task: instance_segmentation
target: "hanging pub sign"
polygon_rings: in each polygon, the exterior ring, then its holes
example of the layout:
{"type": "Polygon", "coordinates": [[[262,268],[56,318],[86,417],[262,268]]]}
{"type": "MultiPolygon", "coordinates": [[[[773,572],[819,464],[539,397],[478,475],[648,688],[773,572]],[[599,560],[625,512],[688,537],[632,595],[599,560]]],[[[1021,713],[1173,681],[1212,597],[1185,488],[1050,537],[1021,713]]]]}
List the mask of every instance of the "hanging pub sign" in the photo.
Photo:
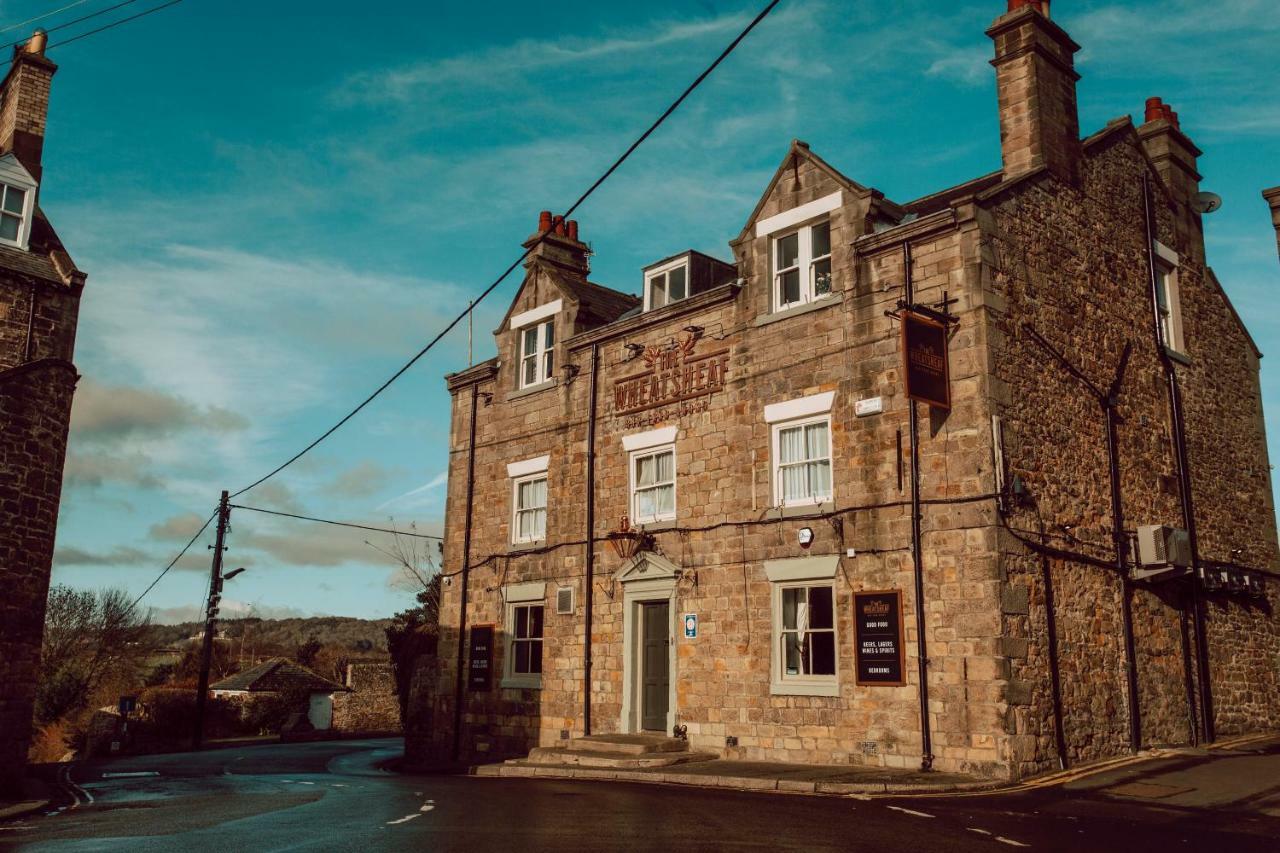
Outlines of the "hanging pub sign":
{"type": "Polygon", "coordinates": [[[614,383],[613,412],[616,416],[626,416],[626,428],[658,423],[673,418],[708,410],[710,396],[724,388],[729,362],[729,349],[698,353],[697,345],[701,337],[701,332],[691,332],[679,341],[673,339],[663,345],[649,345],[640,351],[646,368],[644,372],[619,379],[614,383]]]}
{"type": "Polygon", "coordinates": [[[904,310],[901,315],[905,387],[908,398],[945,410],[951,409],[947,350],[947,330],[946,325],[923,315],[904,310]]]}
{"type": "Polygon", "coordinates": [[[485,691],[490,690],[493,658],[494,636],[494,625],[474,625],[470,629],[468,676],[468,688],[473,691],[485,691]]]}
{"type": "Polygon", "coordinates": [[[863,685],[902,686],[905,681],[901,590],[858,592],[854,593],[856,660],[856,684],[863,685]]]}

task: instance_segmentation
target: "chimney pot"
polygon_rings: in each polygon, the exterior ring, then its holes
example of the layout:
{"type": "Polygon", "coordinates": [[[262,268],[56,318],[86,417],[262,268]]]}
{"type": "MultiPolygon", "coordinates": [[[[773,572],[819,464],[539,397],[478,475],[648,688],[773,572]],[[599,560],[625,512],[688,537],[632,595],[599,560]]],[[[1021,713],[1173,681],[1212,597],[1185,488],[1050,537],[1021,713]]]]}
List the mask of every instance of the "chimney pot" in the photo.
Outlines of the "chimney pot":
{"type": "Polygon", "coordinates": [[[41,29],[36,29],[31,37],[23,48],[25,52],[40,56],[44,55],[47,44],[47,34],[45,30],[41,29]]]}
{"type": "Polygon", "coordinates": [[[1047,18],[1049,17],[1049,8],[1050,4],[1049,0],[1008,0],[1008,12],[1013,12],[1024,7],[1029,6],[1037,10],[1047,18]]]}
{"type": "Polygon", "coordinates": [[[1163,103],[1161,97],[1151,97],[1146,100],[1145,105],[1145,115],[1144,120],[1148,122],[1160,119],[1163,115],[1163,103]]]}
{"type": "Polygon", "coordinates": [[[567,236],[571,239],[577,241],[578,239],[578,222],[575,220],[569,220],[567,224],[567,236]]]}
{"type": "Polygon", "coordinates": [[[1177,111],[1171,111],[1169,113],[1170,120],[1175,128],[1180,130],[1180,123],[1177,111]]]}
{"type": "Polygon", "coordinates": [[[558,215],[554,217],[554,233],[559,236],[565,236],[565,224],[563,216],[558,215]]]}
{"type": "Polygon", "coordinates": [[[538,223],[538,232],[547,232],[551,230],[552,226],[552,213],[548,210],[544,210],[540,212],[538,223]]]}

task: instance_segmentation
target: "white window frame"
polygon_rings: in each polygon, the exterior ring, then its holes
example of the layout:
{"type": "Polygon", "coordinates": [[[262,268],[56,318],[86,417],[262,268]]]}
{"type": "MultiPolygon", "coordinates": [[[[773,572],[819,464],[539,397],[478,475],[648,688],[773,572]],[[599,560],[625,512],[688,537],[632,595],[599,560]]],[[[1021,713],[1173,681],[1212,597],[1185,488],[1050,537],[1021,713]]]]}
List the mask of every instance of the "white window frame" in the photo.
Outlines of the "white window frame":
{"type": "MultiPolygon", "coordinates": [[[[678,503],[675,444],[657,445],[631,451],[628,456],[630,491],[630,519],[633,524],[642,525],[676,520],[678,503]],[[639,513],[639,494],[640,488],[637,483],[636,469],[637,463],[641,458],[657,455],[670,452],[672,459],[672,475],[669,483],[672,489],[672,510],[668,513],[663,513],[642,517],[639,513]]],[[[668,484],[664,482],[645,487],[645,489],[655,489],[668,484]]]]}
{"type": "MultiPolygon", "coordinates": [[[[542,674],[546,668],[546,644],[547,610],[545,598],[545,583],[535,582],[508,586],[503,588],[505,631],[503,676],[501,684],[502,688],[527,689],[542,689],[542,674]],[[518,608],[540,607],[542,611],[542,635],[535,640],[541,645],[540,673],[519,673],[515,671],[515,646],[518,641],[515,635],[518,608]]],[[[531,639],[526,642],[536,642],[531,639]]]]}
{"type": "Polygon", "coordinates": [[[645,272],[644,299],[645,311],[655,310],[689,298],[691,285],[689,261],[688,257],[682,257],[645,272]],[[664,304],[655,307],[653,297],[653,281],[660,277],[668,277],[671,272],[682,267],[684,268],[685,276],[685,286],[684,295],[676,299],[671,299],[668,291],[664,304]]]}
{"type": "MultiPolygon", "coordinates": [[[[771,465],[773,493],[773,505],[783,507],[803,507],[816,506],[833,501],[835,485],[835,468],[834,463],[832,422],[831,415],[827,413],[773,423],[771,431],[772,446],[771,465]],[[781,462],[781,433],[786,430],[806,427],[823,422],[827,428],[828,445],[826,459],[830,473],[829,482],[829,492],[825,495],[817,495],[796,499],[787,499],[784,494],[783,476],[783,466],[781,462]]],[[[807,465],[820,457],[799,462],[789,463],[787,465],[807,465]]]]}
{"type": "Polygon", "coordinates": [[[1160,332],[1162,344],[1169,350],[1185,356],[1186,352],[1180,304],[1179,275],[1179,254],[1157,240],[1154,245],[1156,258],[1157,288],[1158,294],[1163,297],[1165,304],[1163,311],[1157,302],[1157,311],[1160,316],[1160,332]]]}
{"type": "Polygon", "coordinates": [[[825,555],[765,561],[764,569],[771,586],[771,695],[788,695],[839,696],[841,652],[839,618],[841,610],[835,578],[839,565],[839,555],[825,555]],[[786,675],[785,670],[785,656],[783,649],[782,599],[785,588],[828,586],[832,592],[832,627],[834,655],[834,673],[829,675],[786,675]]]}
{"type": "Polygon", "coordinates": [[[524,389],[548,383],[554,379],[555,322],[554,317],[543,322],[522,327],[517,330],[518,337],[517,341],[518,355],[517,366],[519,388],[524,389]],[[526,354],[525,347],[526,336],[532,333],[535,337],[535,351],[531,354],[526,354]],[[526,364],[531,362],[534,366],[535,373],[533,381],[526,380],[526,364]]]}
{"type": "Polygon", "coordinates": [[[0,205],[11,188],[25,193],[21,212],[10,212],[6,208],[3,215],[19,218],[17,235],[15,239],[0,237],[0,245],[15,247],[24,250],[28,249],[33,216],[32,215],[36,189],[34,185],[28,186],[13,180],[0,181],[0,205]]]}
{"type": "Polygon", "coordinates": [[[550,495],[548,474],[549,456],[544,456],[508,465],[508,475],[511,481],[511,500],[510,537],[512,544],[520,545],[545,541],[547,524],[549,520],[549,511],[550,495]],[[519,519],[521,512],[536,511],[536,507],[524,508],[520,507],[520,485],[538,480],[547,481],[546,500],[542,508],[544,521],[542,535],[533,537],[520,537],[519,519]]]}
{"type": "Polygon", "coordinates": [[[817,294],[817,264],[825,260],[830,265],[833,261],[833,243],[830,232],[831,222],[829,217],[822,216],[794,228],[773,234],[770,238],[770,264],[772,272],[772,296],[774,311],[782,311],[795,308],[830,297],[834,294],[833,283],[829,282],[827,292],[817,294]],[[792,302],[783,302],[782,275],[793,270],[801,272],[799,298],[792,302]],[[784,268],[779,267],[778,255],[782,240],[793,236],[797,237],[797,255],[795,264],[784,268]],[[812,235],[813,228],[824,224],[828,226],[828,252],[823,255],[814,257],[812,235]]]}

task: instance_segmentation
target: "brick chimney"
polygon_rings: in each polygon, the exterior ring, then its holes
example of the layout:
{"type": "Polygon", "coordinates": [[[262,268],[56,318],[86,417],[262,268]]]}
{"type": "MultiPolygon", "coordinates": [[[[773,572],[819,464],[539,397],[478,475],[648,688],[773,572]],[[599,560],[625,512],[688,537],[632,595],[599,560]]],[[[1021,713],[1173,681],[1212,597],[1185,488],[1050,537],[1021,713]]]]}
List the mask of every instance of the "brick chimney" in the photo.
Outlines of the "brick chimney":
{"type": "Polygon", "coordinates": [[[578,238],[578,224],[576,220],[568,220],[544,210],[539,215],[538,230],[523,243],[524,248],[532,250],[524,264],[527,268],[540,259],[585,280],[589,273],[589,247],[578,238]]]}
{"type": "Polygon", "coordinates": [[[1202,153],[1181,130],[1178,114],[1159,97],[1151,97],[1145,102],[1144,121],[1137,129],[1145,150],[1177,207],[1176,226],[1180,239],[1189,247],[1197,260],[1203,262],[1204,256],[1202,218],[1195,205],[1201,177],[1197,169],[1198,158],[1202,153]]]}
{"type": "Polygon", "coordinates": [[[1270,207],[1273,224],[1276,232],[1277,242],[1277,248],[1280,252],[1280,185],[1267,190],[1264,190],[1262,194],[1264,198],[1268,203],[1270,207]]]}
{"type": "Polygon", "coordinates": [[[995,42],[995,58],[991,63],[996,69],[1003,169],[1007,179],[1044,166],[1064,180],[1077,182],[1082,150],[1077,112],[1076,83],[1079,77],[1074,68],[1074,54],[1081,48],[1061,28],[1049,19],[1049,0],[1008,0],[1008,11],[985,32],[995,42]]]}
{"type": "Polygon", "coordinates": [[[41,178],[41,161],[51,80],[58,67],[44,56],[47,36],[43,30],[37,30],[25,44],[15,47],[12,64],[0,87],[0,154],[12,152],[38,182],[41,178]]]}

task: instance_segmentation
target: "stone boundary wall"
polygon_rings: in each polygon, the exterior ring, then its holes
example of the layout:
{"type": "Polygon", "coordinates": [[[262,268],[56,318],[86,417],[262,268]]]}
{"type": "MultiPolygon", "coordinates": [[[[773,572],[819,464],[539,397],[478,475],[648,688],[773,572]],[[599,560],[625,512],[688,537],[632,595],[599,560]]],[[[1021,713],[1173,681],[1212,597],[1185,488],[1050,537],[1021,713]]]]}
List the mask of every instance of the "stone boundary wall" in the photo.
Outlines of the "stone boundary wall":
{"type": "Polygon", "coordinates": [[[344,685],[351,688],[351,692],[338,692],[333,695],[333,708],[332,729],[344,732],[392,732],[401,730],[400,709],[392,665],[388,663],[358,663],[348,664],[344,685]]]}

